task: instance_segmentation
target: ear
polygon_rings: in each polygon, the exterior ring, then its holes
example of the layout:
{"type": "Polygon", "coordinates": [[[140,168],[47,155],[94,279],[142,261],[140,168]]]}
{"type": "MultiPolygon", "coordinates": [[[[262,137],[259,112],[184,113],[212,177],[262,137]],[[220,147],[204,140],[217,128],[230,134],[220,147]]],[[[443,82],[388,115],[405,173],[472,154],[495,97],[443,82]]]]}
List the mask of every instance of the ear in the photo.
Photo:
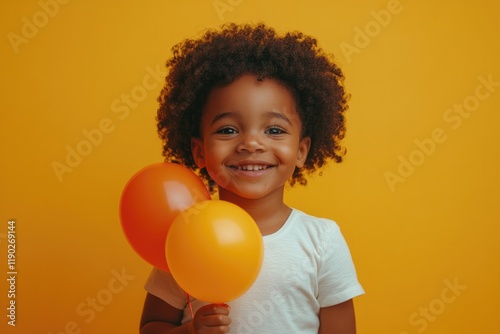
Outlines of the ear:
{"type": "Polygon", "coordinates": [[[192,138],[191,141],[191,149],[193,157],[195,162],[199,168],[204,168],[205,166],[204,150],[203,141],[199,138],[192,138]]]}
{"type": "Polygon", "coordinates": [[[310,148],[311,142],[311,141],[310,137],[304,137],[300,140],[299,144],[297,158],[296,167],[301,168],[304,166],[310,148]]]}

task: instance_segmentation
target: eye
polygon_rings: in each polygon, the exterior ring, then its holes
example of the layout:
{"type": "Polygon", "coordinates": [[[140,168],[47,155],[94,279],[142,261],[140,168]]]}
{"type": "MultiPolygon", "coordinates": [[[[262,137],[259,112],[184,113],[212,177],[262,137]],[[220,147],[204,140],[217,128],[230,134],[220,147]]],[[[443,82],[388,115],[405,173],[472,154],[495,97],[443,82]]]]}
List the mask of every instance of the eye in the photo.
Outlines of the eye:
{"type": "Polygon", "coordinates": [[[273,126],[266,129],[265,133],[271,135],[278,135],[287,133],[283,128],[275,126],[273,126]]]}
{"type": "Polygon", "coordinates": [[[219,134],[228,135],[237,134],[238,132],[235,128],[228,126],[221,128],[216,131],[215,133],[219,134]]]}

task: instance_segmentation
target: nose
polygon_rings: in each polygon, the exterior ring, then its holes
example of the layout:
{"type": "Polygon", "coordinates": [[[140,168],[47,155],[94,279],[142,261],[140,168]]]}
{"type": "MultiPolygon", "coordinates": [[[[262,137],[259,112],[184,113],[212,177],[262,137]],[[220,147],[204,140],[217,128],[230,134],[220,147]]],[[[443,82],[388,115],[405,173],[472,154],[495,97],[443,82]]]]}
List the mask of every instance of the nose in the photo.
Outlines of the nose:
{"type": "Polygon", "coordinates": [[[263,140],[264,139],[260,137],[258,133],[257,133],[251,132],[253,133],[246,133],[242,134],[240,142],[238,143],[237,150],[239,152],[248,152],[252,153],[265,150],[265,146],[263,140]]]}

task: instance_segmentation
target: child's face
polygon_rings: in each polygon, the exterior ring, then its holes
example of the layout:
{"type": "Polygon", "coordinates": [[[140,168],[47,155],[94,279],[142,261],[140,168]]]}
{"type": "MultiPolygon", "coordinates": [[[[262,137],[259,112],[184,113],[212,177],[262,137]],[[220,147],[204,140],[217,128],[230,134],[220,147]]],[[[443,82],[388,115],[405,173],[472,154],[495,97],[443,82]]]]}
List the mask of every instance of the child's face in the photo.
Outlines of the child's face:
{"type": "Polygon", "coordinates": [[[192,149],[195,160],[200,168],[206,167],[209,174],[218,185],[220,193],[229,192],[241,197],[252,199],[262,198],[283,191],[285,184],[292,175],[296,167],[302,167],[306,159],[310,144],[309,137],[301,138],[302,124],[296,109],[296,104],[292,93],[282,84],[272,79],[257,80],[257,76],[248,74],[242,76],[229,85],[214,89],[210,94],[204,107],[201,124],[201,138],[192,139],[192,149]]]}

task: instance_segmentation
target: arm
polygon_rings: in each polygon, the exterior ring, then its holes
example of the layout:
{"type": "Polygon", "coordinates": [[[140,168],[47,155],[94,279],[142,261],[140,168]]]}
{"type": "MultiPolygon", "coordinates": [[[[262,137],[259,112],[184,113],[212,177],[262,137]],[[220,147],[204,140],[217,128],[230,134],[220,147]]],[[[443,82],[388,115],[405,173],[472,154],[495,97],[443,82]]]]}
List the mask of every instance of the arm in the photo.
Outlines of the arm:
{"type": "Polygon", "coordinates": [[[351,299],[342,303],[328,307],[321,308],[319,316],[320,322],[320,326],[318,334],[356,334],[356,328],[354,307],[352,299],[351,299]]]}
{"type": "Polygon", "coordinates": [[[181,325],[183,311],[175,308],[159,298],[147,293],[140,325],[140,334],[184,334],[207,333],[227,333],[229,330],[229,325],[231,321],[229,317],[229,306],[224,304],[211,304],[201,307],[196,313],[192,322],[181,325]]]}
{"type": "Polygon", "coordinates": [[[180,325],[182,317],[182,311],[173,307],[159,298],[148,293],[145,300],[140,325],[140,334],[172,333],[185,334],[189,334],[189,324],[180,325]]]}

